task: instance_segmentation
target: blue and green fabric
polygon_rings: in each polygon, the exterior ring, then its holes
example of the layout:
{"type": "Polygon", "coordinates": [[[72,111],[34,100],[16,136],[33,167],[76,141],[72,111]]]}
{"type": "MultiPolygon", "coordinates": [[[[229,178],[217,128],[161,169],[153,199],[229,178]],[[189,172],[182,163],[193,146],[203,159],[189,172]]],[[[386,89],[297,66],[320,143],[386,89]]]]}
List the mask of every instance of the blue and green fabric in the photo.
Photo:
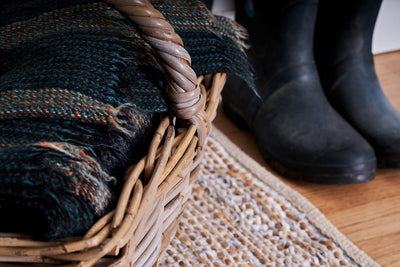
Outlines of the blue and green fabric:
{"type": "MultiPolygon", "coordinates": [[[[142,38],[130,21],[105,3],[91,0],[18,0],[14,1],[1,1],[0,6],[0,215],[0,231],[26,232],[38,239],[49,240],[82,234],[98,219],[114,207],[123,181],[123,173],[127,166],[134,163],[146,154],[148,145],[161,118],[170,112],[163,93],[166,83],[163,70],[157,61],[157,56],[153,50],[142,38]]],[[[250,71],[243,51],[244,34],[239,26],[225,18],[213,16],[200,0],[186,1],[182,0],[164,1],[158,0],[152,2],[167,18],[181,37],[192,58],[192,67],[198,75],[221,72],[236,73],[251,83],[250,71]]]]}

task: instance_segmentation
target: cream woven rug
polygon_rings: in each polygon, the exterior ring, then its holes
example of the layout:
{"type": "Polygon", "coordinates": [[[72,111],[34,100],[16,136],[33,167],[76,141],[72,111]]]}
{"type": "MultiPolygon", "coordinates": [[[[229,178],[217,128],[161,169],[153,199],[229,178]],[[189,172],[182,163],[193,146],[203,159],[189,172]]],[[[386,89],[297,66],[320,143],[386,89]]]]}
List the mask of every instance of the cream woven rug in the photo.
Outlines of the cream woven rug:
{"type": "Polygon", "coordinates": [[[200,174],[193,188],[193,193],[188,202],[176,235],[163,257],[160,266],[317,266],[380,266],[352,243],[331,224],[309,201],[279,180],[253,160],[232,143],[215,127],[209,139],[200,174]]]}

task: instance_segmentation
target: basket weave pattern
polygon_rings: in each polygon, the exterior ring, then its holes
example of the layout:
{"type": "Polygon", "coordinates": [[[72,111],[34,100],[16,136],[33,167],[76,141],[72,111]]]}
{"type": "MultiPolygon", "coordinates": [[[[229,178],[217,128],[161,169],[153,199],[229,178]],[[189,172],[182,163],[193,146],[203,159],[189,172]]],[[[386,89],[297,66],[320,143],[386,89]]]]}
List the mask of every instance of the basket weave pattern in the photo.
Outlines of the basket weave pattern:
{"type": "Polygon", "coordinates": [[[202,149],[210,130],[210,123],[215,116],[220,94],[226,79],[226,74],[197,77],[190,66],[190,56],[183,47],[182,41],[162,15],[145,0],[107,0],[105,1],[134,22],[140,30],[144,39],[158,52],[167,75],[168,84],[167,95],[176,117],[167,117],[162,120],[155,134],[147,155],[135,165],[127,170],[123,188],[116,209],[103,216],[82,238],[70,238],[49,242],[34,241],[25,235],[0,233],[0,262],[7,262],[13,267],[16,262],[33,266],[53,266],[58,263],[62,266],[149,266],[155,265],[175,233],[194,179],[198,172],[198,164],[202,154],[202,149]],[[187,127],[179,128],[181,120],[190,122],[187,127]]]}

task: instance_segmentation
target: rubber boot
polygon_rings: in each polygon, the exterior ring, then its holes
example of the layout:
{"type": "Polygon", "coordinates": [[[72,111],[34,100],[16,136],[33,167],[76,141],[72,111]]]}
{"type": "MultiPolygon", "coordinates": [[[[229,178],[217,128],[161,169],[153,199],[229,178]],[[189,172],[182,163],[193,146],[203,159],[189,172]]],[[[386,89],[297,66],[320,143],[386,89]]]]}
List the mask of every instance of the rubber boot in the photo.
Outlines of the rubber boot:
{"type": "Polygon", "coordinates": [[[248,29],[252,46],[247,54],[255,72],[256,91],[235,77],[229,77],[222,95],[224,111],[236,124],[248,127],[255,137],[258,145],[266,161],[279,173],[288,178],[302,179],[313,182],[329,184],[344,184],[365,182],[374,179],[376,161],[373,149],[369,145],[329,104],[321,87],[313,55],[313,38],[318,2],[313,0],[305,1],[239,1],[235,2],[237,11],[236,20],[248,29]]]}
{"type": "Polygon", "coordinates": [[[400,168],[400,113],[389,102],[382,90],[375,71],[373,56],[371,50],[373,32],[381,1],[377,0],[355,0],[351,1],[341,0],[321,0],[317,20],[315,40],[315,53],[322,84],[328,98],[335,109],[339,111],[344,118],[359,131],[375,150],[379,167],[391,167],[400,168]]]}

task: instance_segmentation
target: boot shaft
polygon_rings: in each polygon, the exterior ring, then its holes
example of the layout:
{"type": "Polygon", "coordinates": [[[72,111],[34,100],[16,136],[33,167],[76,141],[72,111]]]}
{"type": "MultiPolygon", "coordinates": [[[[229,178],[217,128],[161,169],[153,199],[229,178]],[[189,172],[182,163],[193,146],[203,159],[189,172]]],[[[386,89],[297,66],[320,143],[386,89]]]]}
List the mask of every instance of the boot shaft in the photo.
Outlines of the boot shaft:
{"type": "Polygon", "coordinates": [[[373,64],[372,59],[372,40],[374,28],[382,0],[320,0],[316,24],[315,41],[316,53],[318,57],[323,57],[326,64],[333,65],[352,56],[357,56],[367,64],[373,64]]]}
{"type": "Polygon", "coordinates": [[[313,60],[313,36],[318,4],[318,0],[280,0],[276,1],[248,0],[236,0],[236,20],[248,29],[253,53],[260,57],[267,57],[269,62],[274,62],[274,68],[276,63],[283,65],[281,66],[296,64],[313,60]]]}
{"type": "Polygon", "coordinates": [[[282,62],[282,66],[294,62],[302,62],[312,60],[314,51],[314,37],[317,53],[328,53],[325,51],[340,51],[340,53],[329,53],[329,61],[339,60],[349,54],[361,53],[366,59],[370,59],[373,31],[382,0],[280,0],[276,1],[248,0],[235,0],[236,10],[236,20],[248,29],[252,52],[259,56],[267,56],[270,62],[282,62]]]}

